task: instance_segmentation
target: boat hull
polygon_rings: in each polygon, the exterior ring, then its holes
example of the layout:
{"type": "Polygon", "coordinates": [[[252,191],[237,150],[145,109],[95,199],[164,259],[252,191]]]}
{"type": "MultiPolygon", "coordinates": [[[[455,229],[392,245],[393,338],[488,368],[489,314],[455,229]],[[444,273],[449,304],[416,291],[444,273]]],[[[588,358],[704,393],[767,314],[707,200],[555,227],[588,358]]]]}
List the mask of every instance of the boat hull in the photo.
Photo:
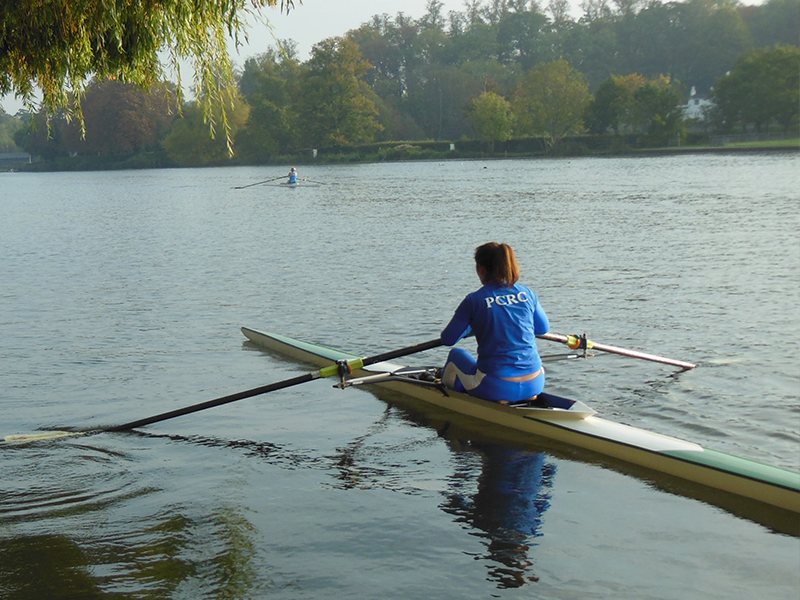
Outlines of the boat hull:
{"type": "MultiPolygon", "coordinates": [[[[412,380],[376,380],[375,385],[416,398],[430,404],[493,424],[589,450],[613,458],[795,512],[800,513],[800,473],[705,448],[701,445],[603,419],[594,415],[592,410],[577,402],[577,412],[530,408],[517,408],[486,401],[412,380]]],[[[333,361],[360,358],[352,354],[274,334],[243,328],[244,335],[255,344],[278,353],[319,366],[328,366],[333,361]]],[[[379,363],[353,373],[354,377],[397,371],[402,365],[379,363]]]]}

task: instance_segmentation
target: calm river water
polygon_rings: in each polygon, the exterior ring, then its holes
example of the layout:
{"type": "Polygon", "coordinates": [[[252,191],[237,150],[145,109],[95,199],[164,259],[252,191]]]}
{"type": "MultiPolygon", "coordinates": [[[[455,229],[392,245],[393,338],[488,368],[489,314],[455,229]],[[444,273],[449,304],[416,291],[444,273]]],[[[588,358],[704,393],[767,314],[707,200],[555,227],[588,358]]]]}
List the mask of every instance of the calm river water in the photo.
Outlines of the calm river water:
{"type": "MultiPolygon", "coordinates": [[[[273,184],[232,189],[283,174],[288,169],[260,168],[0,175],[0,436],[44,429],[121,423],[301,374],[308,368],[261,351],[245,342],[239,326],[267,329],[366,355],[435,338],[464,294],[477,287],[471,251],[486,240],[506,241],[516,248],[525,283],[537,290],[556,333],[587,333],[591,339],[699,363],[691,372],[616,356],[550,363],[548,389],[586,401],[604,417],[796,470],[800,463],[800,262],[798,153],[639,158],[386,164],[300,168],[300,176],[324,184],[291,190],[273,184]]],[[[4,599],[114,598],[461,599],[468,598],[797,599],[800,592],[800,540],[784,520],[729,498],[569,448],[516,436],[413,404],[401,396],[332,388],[330,379],[318,381],[125,433],[0,446],[0,597],[4,599]]],[[[417,364],[439,364],[446,353],[441,349],[413,357],[417,364]]],[[[542,354],[560,353],[561,347],[541,341],[542,354]]]]}

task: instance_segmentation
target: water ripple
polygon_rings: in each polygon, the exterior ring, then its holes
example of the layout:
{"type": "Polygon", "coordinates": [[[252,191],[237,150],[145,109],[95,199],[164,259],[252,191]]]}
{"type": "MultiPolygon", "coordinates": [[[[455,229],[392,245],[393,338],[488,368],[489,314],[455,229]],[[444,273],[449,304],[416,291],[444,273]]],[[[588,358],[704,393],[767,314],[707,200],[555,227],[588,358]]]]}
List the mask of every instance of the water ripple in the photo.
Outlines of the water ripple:
{"type": "Polygon", "coordinates": [[[1,446],[0,451],[4,464],[2,472],[3,484],[0,494],[0,522],[8,524],[22,521],[29,522],[69,516],[106,508],[114,504],[151,493],[153,489],[140,486],[135,474],[125,467],[126,458],[117,452],[90,445],[60,442],[47,444],[15,446],[1,446]]]}

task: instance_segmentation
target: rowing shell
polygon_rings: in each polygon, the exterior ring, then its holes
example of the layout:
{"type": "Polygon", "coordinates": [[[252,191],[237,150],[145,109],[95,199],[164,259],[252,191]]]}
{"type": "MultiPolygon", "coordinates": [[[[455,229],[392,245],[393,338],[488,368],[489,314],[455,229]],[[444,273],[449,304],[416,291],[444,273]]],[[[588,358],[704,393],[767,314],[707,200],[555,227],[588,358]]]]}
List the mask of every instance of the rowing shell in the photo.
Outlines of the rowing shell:
{"type": "MultiPolygon", "coordinates": [[[[288,183],[290,182],[282,182],[277,184],[273,184],[273,185],[288,189],[295,189],[301,186],[301,182],[288,183]]],[[[319,184],[309,183],[303,182],[301,187],[319,187],[319,184]]]]}
{"type": "MultiPolygon", "coordinates": [[[[441,388],[441,386],[408,377],[402,365],[384,362],[375,364],[353,373],[356,383],[372,384],[406,394],[436,406],[502,426],[583,448],[630,463],[795,512],[800,514],[800,473],[705,448],[697,444],[599,418],[587,404],[545,393],[539,396],[551,406],[546,407],[502,405],[441,388]]],[[[356,355],[279,335],[242,328],[244,335],[254,343],[269,350],[319,366],[327,366],[336,361],[360,358],[356,355]]]]}

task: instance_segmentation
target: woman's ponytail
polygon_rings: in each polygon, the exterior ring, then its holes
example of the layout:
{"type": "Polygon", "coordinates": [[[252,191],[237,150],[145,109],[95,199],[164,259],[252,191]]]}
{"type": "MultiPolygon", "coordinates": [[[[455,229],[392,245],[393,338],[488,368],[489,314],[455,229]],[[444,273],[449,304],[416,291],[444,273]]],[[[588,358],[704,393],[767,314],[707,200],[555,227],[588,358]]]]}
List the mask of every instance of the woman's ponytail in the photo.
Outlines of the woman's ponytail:
{"type": "Polygon", "coordinates": [[[476,264],[483,268],[486,274],[486,280],[495,282],[510,288],[519,280],[519,267],[513,250],[509,245],[502,243],[490,242],[476,248],[475,255],[476,264]]]}

